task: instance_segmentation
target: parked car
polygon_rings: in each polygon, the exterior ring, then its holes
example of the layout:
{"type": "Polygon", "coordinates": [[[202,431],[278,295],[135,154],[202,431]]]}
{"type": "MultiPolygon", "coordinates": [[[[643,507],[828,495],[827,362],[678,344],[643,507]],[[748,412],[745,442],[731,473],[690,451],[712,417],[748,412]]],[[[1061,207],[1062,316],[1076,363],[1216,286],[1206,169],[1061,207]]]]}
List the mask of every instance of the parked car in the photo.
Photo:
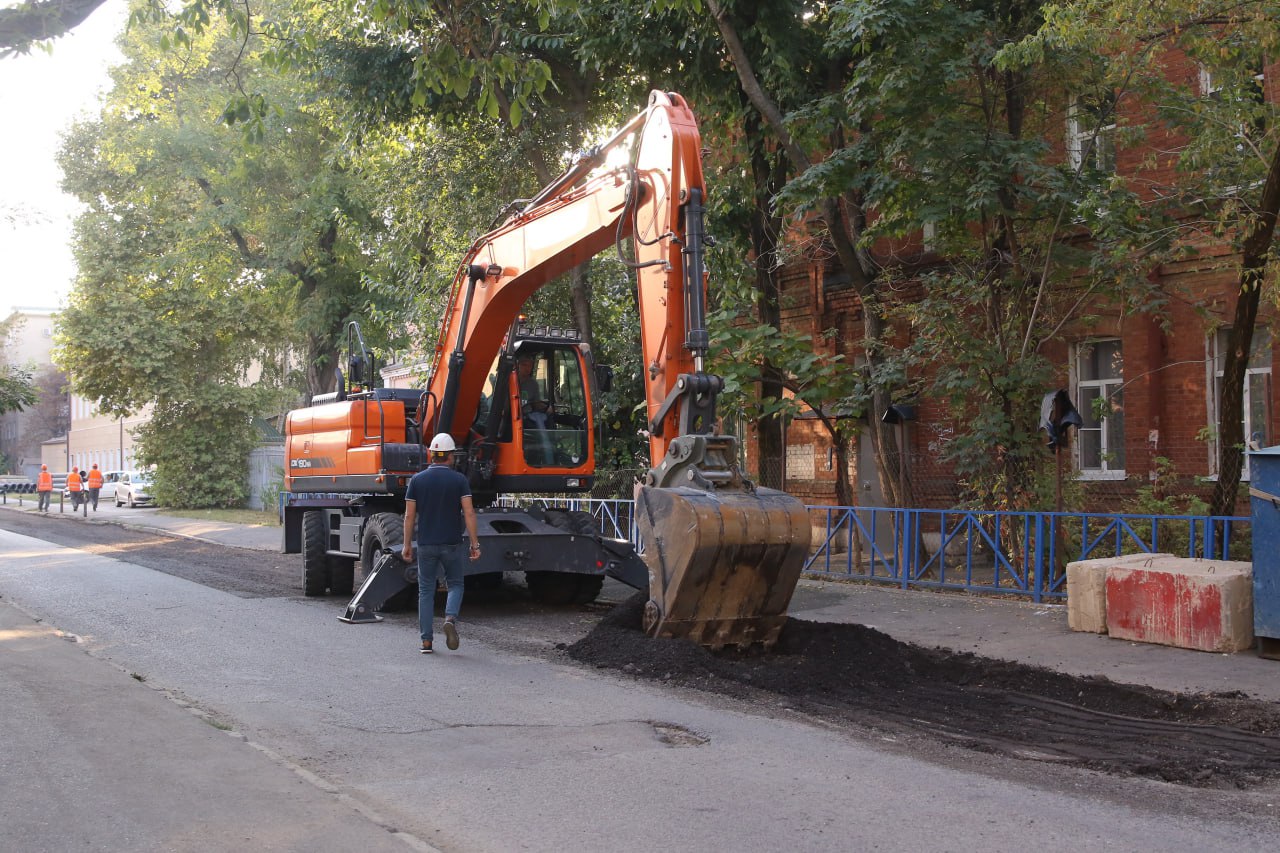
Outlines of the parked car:
{"type": "Polygon", "coordinates": [[[100,501],[111,500],[114,498],[121,479],[128,472],[122,471],[106,471],[103,476],[104,482],[99,494],[100,501]]]}
{"type": "Polygon", "coordinates": [[[137,472],[127,472],[122,474],[116,486],[114,497],[116,508],[125,505],[131,507],[152,505],[154,501],[151,491],[151,482],[148,474],[137,472]]]}

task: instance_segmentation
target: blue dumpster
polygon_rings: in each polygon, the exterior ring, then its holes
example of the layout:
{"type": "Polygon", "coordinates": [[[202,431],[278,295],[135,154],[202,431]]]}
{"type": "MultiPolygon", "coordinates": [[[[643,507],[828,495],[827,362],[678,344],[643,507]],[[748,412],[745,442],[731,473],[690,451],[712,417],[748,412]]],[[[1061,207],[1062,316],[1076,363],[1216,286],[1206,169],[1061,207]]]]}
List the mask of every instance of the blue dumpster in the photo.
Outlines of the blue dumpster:
{"type": "Polygon", "coordinates": [[[1260,656],[1280,661],[1280,445],[1249,453],[1252,522],[1252,536],[1254,619],[1254,629],[1260,656]]]}

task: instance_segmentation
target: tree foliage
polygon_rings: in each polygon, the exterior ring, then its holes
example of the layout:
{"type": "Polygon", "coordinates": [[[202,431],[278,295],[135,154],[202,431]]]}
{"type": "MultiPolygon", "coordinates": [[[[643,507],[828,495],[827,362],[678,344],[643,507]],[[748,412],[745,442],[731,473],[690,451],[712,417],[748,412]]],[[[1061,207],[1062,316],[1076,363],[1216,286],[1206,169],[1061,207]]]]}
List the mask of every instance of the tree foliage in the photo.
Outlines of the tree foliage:
{"type": "Polygon", "coordinates": [[[256,67],[254,49],[230,42],[216,26],[190,38],[180,51],[160,49],[155,28],[135,26],[123,43],[128,61],[115,71],[116,84],[97,120],[80,124],[69,135],[62,154],[66,185],[87,207],[75,226],[80,275],[58,331],[60,358],[73,377],[75,388],[109,414],[137,412],[150,404],[156,424],[223,424],[230,432],[200,438],[197,431],[179,431],[166,440],[194,440],[193,446],[159,447],[166,439],[153,429],[141,435],[140,456],[160,462],[156,487],[161,500],[233,503],[244,479],[244,444],[252,434],[249,416],[288,409],[301,395],[332,389],[338,342],[345,322],[371,298],[361,287],[365,234],[374,220],[353,197],[349,168],[318,91],[301,79],[266,73],[257,81],[275,96],[256,139],[227,128],[224,114],[231,67],[241,79],[256,67]],[[199,442],[221,442],[223,453],[213,472],[220,483],[234,484],[230,491],[205,490],[203,498],[182,490],[197,464],[208,465],[199,442]]]}
{"type": "Polygon", "coordinates": [[[0,9],[0,57],[27,53],[35,46],[42,45],[66,34],[87,19],[106,0],[23,0],[15,4],[0,9]]]}
{"type": "MultiPolygon", "coordinates": [[[[301,353],[308,390],[324,388],[344,321],[360,316],[378,345],[429,352],[459,256],[513,202],[549,181],[567,154],[635,110],[649,88],[678,90],[693,100],[706,146],[712,227],[722,245],[711,257],[720,371],[730,379],[725,401],[777,437],[785,417],[812,409],[843,454],[865,415],[886,493],[907,504],[894,435],[880,425],[887,403],[910,393],[935,399],[966,430],[944,450],[979,495],[1028,494],[1009,473],[1037,452],[1035,403],[1055,373],[1042,347],[1094,322],[1095,305],[1157,312],[1168,295],[1153,290],[1146,271],[1187,248],[1189,227],[1207,239],[1258,240],[1268,225],[1267,204],[1236,190],[1265,185],[1272,121],[1267,107],[1248,97],[1248,58],[1274,46],[1274,2],[1223,3],[1083,0],[1071,3],[911,0],[809,2],[537,0],[515,3],[187,0],[136,6],[128,65],[103,119],[76,132],[67,146],[68,181],[91,206],[80,231],[85,286],[73,306],[76,329],[96,317],[156,319],[209,354],[195,360],[224,378],[267,363],[267,386],[285,383],[284,344],[301,353]],[[1143,195],[1087,155],[1072,166],[1060,144],[1073,97],[1092,106],[1097,128],[1112,120],[1120,145],[1138,145],[1151,122],[1160,121],[1184,134],[1179,184],[1143,195]],[[852,291],[861,328],[850,342],[788,322],[780,271],[792,263],[826,267],[832,295],[852,291]],[[1216,73],[1226,93],[1212,102],[1163,81],[1159,60],[1166,43],[1179,45],[1216,73]],[[1161,105],[1160,112],[1120,109],[1138,100],[1161,105]],[[205,319],[196,326],[170,320],[183,312],[205,319]]],[[[133,367],[92,377],[107,406],[122,410],[169,400],[160,421],[176,425],[192,399],[250,412],[262,398],[226,402],[226,382],[200,386],[166,332],[154,344],[126,335],[143,353],[107,350],[133,367]]],[[[634,348],[623,343],[633,316],[630,276],[600,259],[531,303],[551,321],[571,302],[574,322],[592,328],[591,311],[613,321],[597,339],[597,352],[639,383],[634,348]]],[[[628,434],[641,427],[617,395],[609,421],[628,434]]]]}
{"type": "Polygon", "coordinates": [[[38,398],[30,371],[14,365],[2,365],[0,369],[0,414],[15,411],[21,411],[36,404],[38,398]]]}

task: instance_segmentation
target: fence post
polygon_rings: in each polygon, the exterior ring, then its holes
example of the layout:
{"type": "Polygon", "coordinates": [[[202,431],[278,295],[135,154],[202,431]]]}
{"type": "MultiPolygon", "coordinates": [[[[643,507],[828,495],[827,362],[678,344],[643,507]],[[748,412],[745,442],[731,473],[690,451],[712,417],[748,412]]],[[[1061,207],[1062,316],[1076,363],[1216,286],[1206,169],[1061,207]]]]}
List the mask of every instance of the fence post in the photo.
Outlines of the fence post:
{"type": "Polygon", "coordinates": [[[1049,555],[1048,564],[1052,571],[1056,570],[1057,556],[1055,552],[1057,544],[1057,529],[1054,523],[1050,521],[1051,535],[1045,536],[1045,513],[1035,513],[1034,522],[1034,530],[1033,587],[1032,594],[1034,603],[1040,603],[1045,585],[1045,551],[1044,544],[1048,543],[1049,555]]]}
{"type": "Polygon", "coordinates": [[[898,566],[899,579],[901,588],[905,589],[909,588],[909,579],[914,576],[914,568],[911,564],[910,549],[912,520],[910,510],[902,509],[901,514],[902,520],[898,527],[901,538],[899,552],[902,556],[898,566]]]}

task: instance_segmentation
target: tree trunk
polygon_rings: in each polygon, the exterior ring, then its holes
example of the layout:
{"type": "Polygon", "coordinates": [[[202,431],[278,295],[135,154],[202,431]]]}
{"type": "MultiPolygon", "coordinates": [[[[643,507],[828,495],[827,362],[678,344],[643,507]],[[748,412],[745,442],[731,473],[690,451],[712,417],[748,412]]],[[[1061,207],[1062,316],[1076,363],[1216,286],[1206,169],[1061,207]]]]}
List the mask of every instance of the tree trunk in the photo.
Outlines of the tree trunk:
{"type": "MultiPolygon", "coordinates": [[[[843,270],[848,274],[862,301],[867,358],[874,366],[880,358],[875,350],[884,330],[878,302],[875,266],[857,244],[863,212],[856,199],[839,197],[828,199],[821,208],[833,249],[843,270]]],[[[743,93],[777,139],[795,173],[802,173],[812,165],[808,155],[789,132],[781,109],[761,85],[738,32],[726,9],[716,0],[708,0],[708,6],[731,58],[743,93]]],[[[902,506],[908,498],[900,494],[895,464],[899,460],[896,438],[881,420],[889,404],[889,393],[883,389],[872,393],[869,435],[879,470],[878,475],[884,494],[902,506]]]]}
{"type": "Polygon", "coordinates": [[[591,305],[592,299],[592,285],[588,274],[589,264],[585,263],[572,269],[570,273],[571,305],[575,327],[582,335],[582,340],[590,346],[594,343],[591,305]]]}
{"type": "Polygon", "coordinates": [[[836,468],[835,494],[837,506],[855,506],[853,490],[849,477],[849,438],[844,431],[837,428],[832,434],[836,468]]]}
{"type": "Polygon", "coordinates": [[[340,353],[338,347],[328,338],[316,335],[309,335],[307,339],[305,379],[306,384],[307,402],[314,396],[336,390],[336,381],[335,368],[339,367],[340,353]]]}
{"type": "Polygon", "coordinates": [[[1221,516],[1233,516],[1244,461],[1243,408],[1244,384],[1269,253],[1274,237],[1278,210],[1280,206],[1280,144],[1274,149],[1260,203],[1247,223],[1242,252],[1239,296],[1236,305],[1224,364],[1218,426],[1218,477],[1211,503],[1211,514],[1221,516]]]}
{"type": "MultiPolygon", "coordinates": [[[[750,222],[750,236],[754,258],[757,320],[761,325],[777,329],[781,327],[779,267],[777,260],[777,239],[782,227],[781,219],[775,214],[772,202],[785,179],[785,161],[767,151],[763,143],[759,117],[748,112],[747,137],[751,142],[751,166],[756,190],[750,222]]],[[[761,486],[782,490],[785,484],[785,419],[779,414],[761,416],[755,422],[757,442],[757,480],[761,486]]],[[[760,399],[783,399],[784,375],[775,365],[767,360],[761,365],[760,399]]]]}

